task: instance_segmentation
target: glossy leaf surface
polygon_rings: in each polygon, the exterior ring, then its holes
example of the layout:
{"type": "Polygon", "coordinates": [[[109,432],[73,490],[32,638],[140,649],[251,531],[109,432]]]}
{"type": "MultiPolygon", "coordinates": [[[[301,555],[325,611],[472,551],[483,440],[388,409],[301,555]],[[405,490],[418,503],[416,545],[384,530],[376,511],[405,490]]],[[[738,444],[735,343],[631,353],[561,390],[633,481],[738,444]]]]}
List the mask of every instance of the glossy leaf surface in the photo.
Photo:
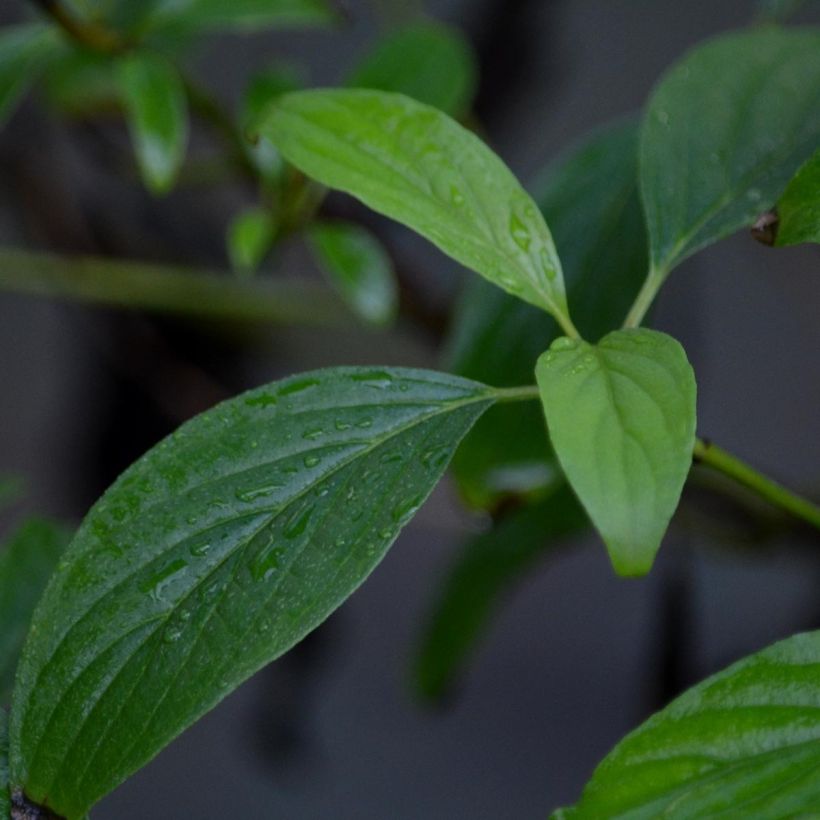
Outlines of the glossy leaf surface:
{"type": "Polygon", "coordinates": [[[50,56],[59,50],[59,42],[51,26],[35,23],[0,27],[0,125],[4,124],[22,95],[50,56]]]}
{"type": "Polygon", "coordinates": [[[145,184],[155,194],[166,194],[173,185],[184,157],[188,135],[187,104],[181,79],[173,66],[161,57],[147,54],[136,54],[123,59],[119,66],[119,77],[138,164],[145,184]]]}
{"type": "MultiPolygon", "coordinates": [[[[620,324],[645,274],[647,262],[646,235],[637,186],[637,125],[626,121],[598,130],[550,167],[536,197],[550,226],[562,261],[574,321],[585,338],[593,341],[620,324]]],[[[451,337],[447,369],[488,384],[512,386],[531,382],[534,363],[560,331],[551,317],[478,279],[471,279],[459,304],[451,337]]],[[[480,419],[454,456],[453,468],[464,498],[475,506],[492,507],[508,495],[528,495],[545,491],[560,477],[546,435],[542,411],[533,404],[512,404],[495,406],[480,419]]]]}
{"type": "Polygon", "coordinates": [[[268,135],[292,164],[323,184],[350,193],[370,207],[405,224],[436,244],[441,250],[509,292],[566,320],[567,312],[562,273],[549,230],[531,197],[525,192],[505,165],[485,144],[442,112],[398,94],[360,90],[318,90],[285,95],[261,126],[262,135],[268,135]]]}
{"type": "Polygon", "coordinates": [[[324,274],[353,310],[367,321],[376,324],[387,324],[394,318],[398,305],[398,290],[392,263],[384,247],[369,231],[353,223],[335,222],[317,222],[312,225],[308,233],[309,242],[324,274]]]}
{"type": "Polygon", "coordinates": [[[227,248],[232,267],[239,272],[252,273],[257,269],[274,243],[275,231],[272,214],[264,209],[257,208],[247,210],[237,215],[229,225],[227,235],[227,248]]]}
{"type": "Polygon", "coordinates": [[[777,209],[779,221],[775,243],[779,247],[809,242],[820,243],[820,149],[801,167],[789,184],[778,203],[777,209]]]}
{"type": "Polygon", "coordinates": [[[453,117],[460,118],[468,111],[477,87],[477,62],[470,45],[457,29],[431,22],[425,22],[408,26],[392,32],[375,47],[354,70],[348,81],[349,86],[400,93],[441,110],[453,117]]]}
{"type": "Polygon", "coordinates": [[[427,370],[342,368],[302,374],[250,392],[222,404],[186,424],[128,469],[90,511],[40,603],[20,667],[11,721],[12,782],[35,800],[74,820],[260,667],[283,653],[329,615],[365,579],[439,479],[462,435],[494,399],[495,392],[475,383],[427,370]]]}
{"type": "Polygon", "coordinates": [[[597,769],[575,808],[556,813],[555,817],[576,820],[645,819],[667,817],[683,820],[722,816],[774,820],[813,816],[820,803],[820,649],[820,633],[814,632],[789,638],[739,662],[691,689],[619,743],[597,769]]]}
{"type": "Polygon", "coordinates": [[[63,528],[51,522],[39,519],[31,519],[18,528],[9,538],[0,552],[0,703],[9,703],[19,656],[36,606],[69,540],[69,533],[63,528]]]}
{"type": "Polygon", "coordinates": [[[691,464],[695,436],[696,390],[694,376],[683,349],[673,338],[655,331],[643,329],[611,332],[595,346],[561,337],[539,358],[536,374],[552,443],[567,478],[605,541],[615,570],[621,575],[640,575],[648,572],[678,501],[691,464]]]}
{"type": "Polygon", "coordinates": [[[644,121],[641,142],[641,182],[649,232],[653,267],[663,274],[697,250],[751,224],[759,213],[772,207],[792,176],[820,142],[820,32],[810,29],[792,30],[769,27],[721,37],[696,48],[665,75],[652,95],[644,121]]]}
{"type": "Polygon", "coordinates": [[[510,512],[488,531],[468,540],[446,579],[424,635],[415,671],[416,684],[422,696],[434,699],[446,694],[457,680],[490,626],[491,620],[503,597],[527,574],[561,545],[561,540],[582,528],[588,519],[565,483],[545,499],[510,512]]]}

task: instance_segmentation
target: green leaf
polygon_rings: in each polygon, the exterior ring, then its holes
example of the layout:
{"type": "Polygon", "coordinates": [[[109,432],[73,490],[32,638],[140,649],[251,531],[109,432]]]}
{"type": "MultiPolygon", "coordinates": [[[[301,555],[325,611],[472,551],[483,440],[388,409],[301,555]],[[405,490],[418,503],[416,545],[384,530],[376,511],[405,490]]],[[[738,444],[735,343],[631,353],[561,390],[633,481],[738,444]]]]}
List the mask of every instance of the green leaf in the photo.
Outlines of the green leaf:
{"type": "Polygon", "coordinates": [[[0,553],[0,701],[7,704],[14,682],[14,677],[19,657],[35,607],[69,539],[69,534],[62,526],[40,519],[31,519],[25,523],[10,537],[0,553]]]}
{"type": "Polygon", "coordinates": [[[809,242],[820,243],[820,149],[801,168],[787,187],[777,206],[778,224],[775,242],[776,246],[786,246],[809,242]]]}
{"type": "Polygon", "coordinates": [[[792,30],[770,27],[717,38],[695,49],[665,75],[650,99],[641,137],[641,186],[647,216],[653,269],[663,275],[692,253],[751,223],[758,214],[772,207],[790,179],[820,143],[820,32],[812,29],[792,30]]]}
{"type": "Polygon", "coordinates": [[[567,478],[605,541],[615,570],[621,575],[640,575],[648,572],[678,501],[691,464],[695,436],[696,390],[694,375],[682,347],[673,338],[655,331],[641,329],[610,332],[595,346],[561,336],[538,361],[536,374],[552,443],[567,478]]]}
{"type": "Polygon", "coordinates": [[[820,631],[792,637],[740,661],[691,689],[619,743],[597,769],[575,808],[556,813],[555,818],[600,820],[672,817],[681,820],[722,816],[766,820],[815,816],[820,799],[820,712],[820,631]]]}
{"type": "Polygon", "coordinates": [[[0,708],[0,816],[5,820],[11,816],[11,805],[9,785],[8,742],[8,719],[6,711],[0,708]]]}
{"type": "Polygon", "coordinates": [[[29,23],[10,26],[0,27],[0,127],[6,122],[24,93],[45,66],[50,58],[60,50],[59,38],[52,27],[37,23],[29,23]]]}
{"type": "Polygon", "coordinates": [[[44,78],[45,92],[49,104],[65,114],[80,117],[97,114],[101,111],[120,111],[122,107],[122,95],[116,72],[111,71],[111,60],[109,56],[81,50],[72,50],[50,64],[44,78]]]}
{"type": "Polygon", "coordinates": [[[119,77],[137,159],[143,179],[149,190],[158,195],[166,193],[172,188],[185,154],[188,134],[187,105],[182,81],[172,64],[157,55],[134,54],[123,59],[119,66],[119,77]]]}
{"type": "Polygon", "coordinates": [[[227,233],[227,248],[232,267],[239,272],[252,273],[257,269],[273,245],[276,233],[271,212],[261,208],[253,208],[238,214],[229,225],[227,233]]]}
{"type": "Polygon", "coordinates": [[[316,90],[285,95],[260,127],[294,166],[322,183],[354,195],[370,207],[405,224],[436,244],[441,250],[509,292],[554,314],[571,335],[575,331],[569,320],[560,263],[549,231],[536,205],[499,158],[475,136],[441,112],[398,94],[360,90],[316,90]]]}
{"type": "Polygon", "coordinates": [[[425,698],[439,698],[451,688],[468,663],[482,637],[489,629],[491,620],[503,597],[542,560],[555,551],[563,539],[582,528],[588,519],[566,484],[561,484],[551,495],[537,503],[519,508],[506,515],[490,530],[469,540],[446,579],[437,605],[424,633],[415,671],[416,686],[425,698]]]}
{"type": "Polygon", "coordinates": [[[329,25],[338,19],[328,0],[163,0],[158,3],[147,23],[146,28],[207,29],[235,29],[249,32],[270,28],[322,25],[329,25]]]}
{"type": "MultiPolygon", "coordinates": [[[[620,324],[645,273],[647,262],[646,234],[637,186],[637,124],[624,121],[599,130],[575,147],[549,169],[536,197],[552,230],[563,264],[568,294],[576,324],[586,339],[595,340],[620,324]]],[[[513,386],[531,381],[533,363],[560,331],[552,318],[476,278],[471,280],[458,307],[450,342],[449,369],[465,377],[500,386],[513,386]]],[[[542,411],[534,405],[506,404],[492,408],[477,423],[457,452],[452,466],[465,500],[476,506],[491,508],[508,495],[526,495],[545,491],[561,477],[547,440],[542,411]]]]}
{"type": "Polygon", "coordinates": [[[477,88],[477,60],[468,42],[457,29],[434,22],[424,22],[410,25],[390,32],[362,61],[353,71],[347,82],[348,86],[400,93],[441,110],[453,117],[461,118],[468,112],[477,88]]]}
{"type": "Polygon", "coordinates": [[[12,783],[70,820],[80,815],[259,668],[286,651],[336,609],[374,569],[400,530],[435,486],[462,435],[497,396],[496,390],[455,377],[422,370],[342,368],[302,374],[239,396],[193,419],[128,469],[91,510],[74,539],[37,610],[18,673],[11,722],[12,783]]]}
{"type": "Polygon", "coordinates": [[[311,247],[324,274],[354,311],[367,321],[381,325],[391,322],[396,315],[398,304],[398,290],[391,260],[383,246],[369,231],[355,224],[340,222],[319,222],[313,224],[307,234],[311,247]]]}

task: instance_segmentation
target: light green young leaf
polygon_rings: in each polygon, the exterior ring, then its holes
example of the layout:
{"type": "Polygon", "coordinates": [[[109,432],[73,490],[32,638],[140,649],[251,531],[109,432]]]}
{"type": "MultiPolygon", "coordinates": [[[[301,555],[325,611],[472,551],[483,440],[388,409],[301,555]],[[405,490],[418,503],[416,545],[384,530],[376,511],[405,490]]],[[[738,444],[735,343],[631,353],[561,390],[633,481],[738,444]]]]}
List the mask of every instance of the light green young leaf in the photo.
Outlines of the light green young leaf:
{"type": "MultiPolygon", "coordinates": [[[[561,158],[548,171],[536,197],[551,228],[563,264],[569,302],[573,307],[573,318],[585,338],[593,341],[620,324],[647,268],[646,232],[637,187],[637,123],[623,121],[595,132],[561,158]]],[[[485,383],[506,387],[531,382],[533,363],[560,331],[551,317],[476,278],[472,278],[459,304],[449,344],[448,370],[485,383]]],[[[492,408],[477,422],[454,456],[453,470],[464,498],[475,506],[492,508],[506,497],[543,492],[562,479],[547,439],[542,410],[532,404],[506,404],[492,408]]]]}
{"type": "Polygon", "coordinates": [[[407,225],[437,245],[444,252],[516,296],[552,313],[571,336],[576,333],[569,319],[560,263],[548,228],[535,204],[500,159],[481,141],[442,112],[398,94],[361,90],[316,90],[285,95],[260,126],[262,135],[269,136],[292,165],[324,184],[356,196],[368,206],[407,225]]]}
{"type": "Polygon", "coordinates": [[[812,29],[791,30],[769,27],[720,37],[696,48],[665,75],[650,98],[641,138],[641,183],[650,239],[652,268],[662,276],[692,253],[753,222],[756,215],[772,207],[792,176],[820,143],[820,31],[812,29]]]}
{"type": "Polygon", "coordinates": [[[0,552],[0,702],[8,704],[14,682],[14,677],[19,657],[35,607],[69,539],[69,533],[62,527],[54,523],[40,519],[29,519],[7,541],[0,552]]]}
{"type": "Polygon", "coordinates": [[[453,117],[460,118],[468,112],[477,88],[477,60],[469,43],[457,29],[434,22],[422,22],[413,24],[391,32],[373,49],[353,71],[347,82],[348,86],[400,93],[441,110],[453,117]]]}
{"type": "Polygon", "coordinates": [[[536,564],[557,550],[563,539],[581,529],[587,521],[586,516],[565,482],[544,500],[512,511],[490,530],[469,540],[449,573],[424,634],[415,670],[416,685],[422,697],[434,699],[446,694],[463,672],[479,642],[490,628],[492,618],[502,599],[536,564]]]}
{"type": "Polygon", "coordinates": [[[682,347],[673,338],[655,331],[641,329],[611,332],[596,345],[561,337],[538,360],[536,374],[552,443],[565,474],[607,546],[614,567],[619,574],[631,576],[648,573],[678,501],[691,464],[695,436],[696,390],[694,375],[682,347]]]}
{"type": "Polygon", "coordinates": [[[150,29],[171,28],[180,30],[213,29],[236,29],[250,32],[270,28],[302,26],[327,25],[336,21],[338,16],[327,0],[159,0],[145,26],[150,29]]]}
{"type": "Polygon", "coordinates": [[[10,26],[0,27],[0,127],[6,122],[25,91],[36,78],[51,57],[58,53],[61,47],[59,38],[53,27],[38,23],[29,23],[10,26]]]}
{"type": "Polygon", "coordinates": [[[157,195],[165,194],[172,188],[184,157],[188,136],[187,104],[182,81],[173,65],[158,55],[146,54],[134,54],[123,59],[119,65],[119,78],[137,159],[146,186],[157,195]]]}
{"type": "Polygon", "coordinates": [[[68,549],[37,610],[18,673],[11,719],[12,784],[70,820],[74,820],[259,668],[285,652],[340,605],[370,573],[441,476],[461,436],[498,395],[495,390],[455,377],[422,370],[343,368],[303,374],[241,395],[195,418],[129,468],[91,510],[68,549]]]}
{"type": "Polygon", "coordinates": [[[324,274],[354,311],[367,321],[380,325],[392,322],[398,307],[398,289],[392,262],[383,246],[369,231],[353,223],[335,222],[317,222],[312,225],[307,234],[310,245],[324,274]]]}
{"type": "Polygon", "coordinates": [[[232,267],[240,273],[253,273],[259,266],[271,248],[275,238],[275,228],[271,211],[259,208],[254,208],[241,212],[230,222],[227,233],[227,248],[232,267]]]}
{"type": "Polygon", "coordinates": [[[596,770],[576,807],[555,813],[556,820],[648,820],[661,817],[690,820],[720,816],[769,820],[815,816],[820,802],[820,631],[791,637],[741,661],[692,688],[619,743],[596,770]]]}
{"type": "Polygon", "coordinates": [[[777,205],[778,224],[775,242],[776,246],[786,246],[809,242],[820,243],[820,149],[801,168],[787,187],[777,205]]]}

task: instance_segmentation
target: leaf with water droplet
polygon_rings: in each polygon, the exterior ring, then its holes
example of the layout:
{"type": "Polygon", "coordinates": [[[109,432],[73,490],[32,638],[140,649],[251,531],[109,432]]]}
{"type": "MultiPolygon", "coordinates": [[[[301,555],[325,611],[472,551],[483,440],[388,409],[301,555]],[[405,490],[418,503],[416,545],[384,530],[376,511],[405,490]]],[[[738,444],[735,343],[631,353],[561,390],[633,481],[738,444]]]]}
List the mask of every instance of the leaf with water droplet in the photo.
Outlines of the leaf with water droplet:
{"type": "Polygon", "coordinates": [[[760,213],[772,207],[790,179],[820,143],[820,31],[813,29],[788,29],[765,27],[715,38],[695,48],[665,74],[650,98],[642,131],[640,157],[641,185],[650,238],[652,267],[664,274],[691,254],[737,230],[751,225],[760,213]]]}
{"type": "Polygon", "coordinates": [[[379,368],[338,368],[297,376],[227,401],[186,424],[133,465],[89,512],[42,600],[21,661],[12,716],[12,783],[62,816],[77,817],[261,666],[283,653],[329,615],[373,570],[401,528],[434,487],[461,437],[494,400],[495,392],[473,381],[422,370],[379,368]],[[316,440],[302,438],[305,431],[324,430],[316,440]]]}
{"type": "MultiPolygon", "coordinates": [[[[647,269],[646,235],[637,184],[637,122],[625,121],[596,130],[547,169],[538,196],[562,259],[573,320],[586,340],[595,341],[621,322],[647,269]]],[[[546,436],[543,414],[534,403],[506,404],[492,408],[478,421],[455,455],[452,468],[462,495],[471,505],[493,510],[512,497],[519,501],[548,493],[563,480],[546,436]]],[[[534,362],[560,331],[549,315],[473,277],[459,301],[449,341],[448,367],[460,375],[498,386],[513,387],[532,382],[534,362]]]]}
{"type": "Polygon", "coordinates": [[[351,193],[373,209],[409,226],[461,263],[520,298],[554,314],[564,325],[569,321],[561,266],[550,233],[538,208],[502,161],[481,141],[442,112],[399,94],[360,90],[316,90],[285,95],[276,103],[260,127],[261,133],[271,139],[286,158],[299,169],[327,186],[351,193]],[[463,203],[453,196],[454,187],[464,199],[463,203]]]}
{"type": "Polygon", "coordinates": [[[595,347],[583,341],[569,345],[561,337],[552,344],[552,356],[539,358],[536,373],[551,442],[566,476],[606,544],[615,569],[621,575],[642,575],[649,571],[678,501],[691,465],[695,436],[696,388],[693,372],[682,347],[673,338],[655,331],[640,329],[609,333],[595,347]]]}

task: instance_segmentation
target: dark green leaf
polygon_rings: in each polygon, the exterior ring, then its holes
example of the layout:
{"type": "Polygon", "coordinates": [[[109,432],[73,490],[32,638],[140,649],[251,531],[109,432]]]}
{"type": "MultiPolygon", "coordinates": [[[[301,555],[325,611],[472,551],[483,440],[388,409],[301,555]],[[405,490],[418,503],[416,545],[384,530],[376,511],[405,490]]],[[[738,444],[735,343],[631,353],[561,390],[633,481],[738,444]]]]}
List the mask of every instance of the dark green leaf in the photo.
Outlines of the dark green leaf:
{"type": "Polygon", "coordinates": [[[204,29],[236,29],[250,31],[279,27],[326,25],[335,21],[337,17],[328,0],[159,0],[147,24],[147,28],[204,29]]]}
{"type": "Polygon", "coordinates": [[[743,660],[694,687],[623,740],[598,767],[575,808],[556,813],[555,817],[576,820],[648,820],[661,817],[689,820],[700,818],[731,817],[770,820],[815,817],[820,800],[820,631],[792,637],[743,660]]]}
{"type": "Polygon", "coordinates": [[[69,533],[63,528],[49,521],[33,519],[25,523],[10,537],[0,553],[0,701],[6,704],[9,700],[19,657],[35,607],[69,539],[69,533]]]}
{"type": "Polygon", "coordinates": [[[811,29],[791,30],[771,27],[724,36],[695,49],[665,75],[652,95],[645,118],[641,141],[641,183],[648,224],[653,269],[661,276],[692,253],[753,222],[758,214],[772,207],[790,179],[820,143],[820,32],[811,29]]]}
{"type": "Polygon", "coordinates": [[[51,57],[59,51],[60,45],[59,39],[52,27],[37,23],[0,27],[0,127],[8,119],[23,94],[51,57]]]}
{"type": "MultiPolygon", "coordinates": [[[[598,131],[558,161],[548,173],[537,199],[550,226],[563,264],[574,319],[584,337],[593,341],[620,324],[646,271],[647,255],[645,230],[637,188],[637,126],[633,123],[620,123],[598,131]]],[[[559,332],[553,320],[542,312],[474,278],[469,284],[457,310],[448,368],[466,377],[504,387],[530,382],[533,364],[559,332]]],[[[542,412],[535,406],[513,404],[494,407],[480,419],[457,452],[452,466],[465,499],[475,506],[492,507],[507,494],[537,493],[546,490],[560,475],[547,441],[542,412]]]]}
{"type": "Polygon", "coordinates": [[[468,42],[458,30],[438,23],[425,22],[415,24],[393,31],[374,48],[354,70],[348,81],[348,86],[401,93],[439,109],[458,119],[468,112],[477,87],[477,60],[468,42]]]}
{"type": "Polygon", "coordinates": [[[392,263],[384,248],[370,232],[356,224],[339,222],[333,223],[319,222],[313,224],[307,234],[312,248],[324,273],[352,309],[367,321],[377,324],[388,324],[395,316],[398,304],[398,293],[392,263]]]}
{"type": "Polygon", "coordinates": [[[436,698],[446,693],[463,670],[477,646],[503,596],[541,561],[558,547],[559,540],[582,528],[587,519],[571,491],[564,483],[545,499],[506,514],[491,530],[468,541],[445,582],[437,606],[425,631],[415,673],[417,686],[424,697],[436,698]]]}
{"type": "Polygon", "coordinates": [[[53,106],[70,115],[79,116],[98,113],[102,110],[120,110],[122,106],[122,95],[116,72],[112,72],[110,57],[85,51],[73,50],[50,64],[45,77],[45,89],[48,101],[53,106]]]}
{"type": "Polygon", "coordinates": [[[549,311],[571,331],[560,264],[548,229],[534,202],[499,158],[476,137],[440,111],[397,94],[360,90],[318,90],[285,95],[263,123],[261,133],[270,137],[290,163],[322,183],[354,195],[370,207],[411,227],[458,261],[522,299],[549,311]]]}
{"type": "Polygon", "coordinates": [[[779,246],[786,246],[809,242],[820,243],[820,149],[801,168],[786,189],[777,206],[778,222],[775,244],[779,246]]]}
{"type": "Polygon", "coordinates": [[[182,81],[173,65],[159,56],[147,54],[135,54],[123,59],[119,66],[119,77],[138,163],[146,186],[157,195],[167,193],[173,185],[185,154],[188,134],[187,105],[182,81]]]}
{"type": "Polygon", "coordinates": [[[302,374],[229,400],[186,424],[128,469],[89,512],[38,608],[19,670],[11,720],[12,782],[35,800],[74,820],[255,671],[287,650],[337,608],[373,570],[397,535],[438,481],[460,438],[497,395],[492,389],[455,377],[421,370],[344,368],[302,374]]]}
{"type": "Polygon", "coordinates": [[[227,235],[227,249],[232,266],[236,271],[250,273],[257,269],[272,246],[275,238],[275,229],[271,212],[260,208],[253,208],[245,211],[236,216],[229,225],[227,235]]]}
{"type": "Polygon", "coordinates": [[[693,373],[682,347],[673,338],[655,331],[642,329],[611,332],[595,346],[561,336],[538,361],[536,373],[553,448],[569,481],[604,540],[617,573],[624,575],[641,575],[649,571],[678,501],[691,465],[695,437],[696,387],[693,373]]]}

